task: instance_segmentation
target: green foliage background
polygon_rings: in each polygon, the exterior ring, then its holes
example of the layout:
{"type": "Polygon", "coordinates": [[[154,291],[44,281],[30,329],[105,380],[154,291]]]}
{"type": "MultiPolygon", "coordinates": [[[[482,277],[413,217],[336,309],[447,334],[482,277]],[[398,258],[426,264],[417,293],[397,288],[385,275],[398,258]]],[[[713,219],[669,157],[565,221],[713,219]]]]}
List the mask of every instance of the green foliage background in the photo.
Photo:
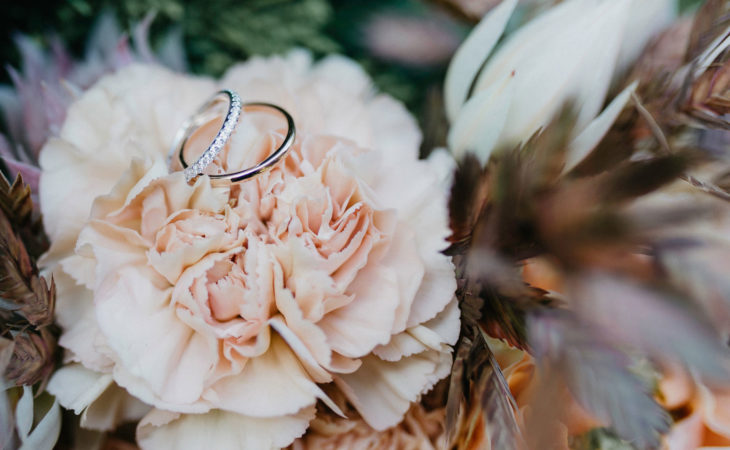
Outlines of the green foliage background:
{"type": "MultiPolygon", "coordinates": [[[[441,84],[446,63],[426,68],[417,68],[381,61],[369,53],[364,45],[363,28],[372,15],[385,11],[418,16],[433,14],[440,11],[433,0],[63,0],[24,0],[5,2],[0,20],[0,61],[18,67],[18,54],[12,39],[13,33],[22,32],[41,40],[51,32],[58,33],[75,54],[81,55],[87,38],[96,18],[104,11],[113,10],[123,28],[138,21],[151,11],[157,11],[151,33],[153,45],[160,40],[162,33],[176,26],[182,32],[191,71],[217,76],[234,62],[242,60],[253,54],[270,54],[283,52],[295,46],[307,47],[319,56],[334,52],[344,53],[359,61],[373,77],[378,87],[405,102],[409,108],[423,119],[422,109],[429,107],[428,92],[441,84]]],[[[679,0],[685,11],[697,5],[703,0],[679,0]]],[[[472,24],[462,22],[460,26],[465,35],[472,24]]],[[[7,74],[2,70],[0,81],[9,82],[7,74]]]]}
{"type": "MultiPolygon", "coordinates": [[[[283,52],[296,46],[309,48],[318,56],[333,52],[344,53],[358,60],[374,77],[379,87],[404,101],[412,108],[417,108],[424,85],[437,81],[443,76],[444,66],[415,69],[381,62],[369,55],[363,45],[363,28],[368,18],[380,11],[396,11],[409,15],[432,14],[432,7],[417,0],[126,0],[119,1],[103,0],[25,0],[21,2],[10,2],[3,6],[4,13],[0,20],[0,28],[4,30],[0,47],[0,58],[7,64],[18,66],[18,56],[12,41],[12,33],[21,32],[41,39],[51,32],[58,33],[76,54],[82,54],[85,42],[96,18],[105,10],[112,10],[123,27],[140,20],[151,10],[157,13],[152,26],[152,43],[159,39],[163,31],[179,26],[184,36],[187,55],[193,72],[217,75],[233,63],[254,54],[266,55],[283,52]]],[[[2,80],[8,82],[7,74],[2,74],[2,80]]],[[[468,31],[468,24],[464,24],[464,32],[468,31]]]]}

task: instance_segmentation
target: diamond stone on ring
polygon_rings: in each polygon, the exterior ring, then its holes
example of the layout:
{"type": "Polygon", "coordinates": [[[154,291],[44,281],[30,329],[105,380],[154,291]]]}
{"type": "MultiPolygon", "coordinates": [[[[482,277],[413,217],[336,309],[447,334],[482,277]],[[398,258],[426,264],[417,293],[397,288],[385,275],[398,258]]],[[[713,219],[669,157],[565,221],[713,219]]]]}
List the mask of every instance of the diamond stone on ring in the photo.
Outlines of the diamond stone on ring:
{"type": "Polygon", "coordinates": [[[189,182],[202,173],[221,151],[233,133],[238,122],[242,111],[242,103],[238,94],[231,90],[225,89],[218,92],[208,101],[190,118],[182,125],[176,135],[168,156],[168,162],[171,166],[175,154],[182,151],[193,131],[214,118],[217,114],[211,114],[214,106],[223,101],[228,100],[229,106],[223,124],[212,142],[199,158],[191,166],[184,165],[185,180],[189,182]]]}

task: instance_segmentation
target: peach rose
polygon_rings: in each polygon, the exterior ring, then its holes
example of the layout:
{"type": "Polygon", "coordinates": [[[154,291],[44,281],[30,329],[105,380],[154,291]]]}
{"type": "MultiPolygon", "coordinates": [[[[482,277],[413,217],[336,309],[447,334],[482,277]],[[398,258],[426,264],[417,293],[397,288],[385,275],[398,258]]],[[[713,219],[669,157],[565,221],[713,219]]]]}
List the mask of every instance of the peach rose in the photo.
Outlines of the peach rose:
{"type": "MultiPolygon", "coordinates": [[[[308,428],[318,400],[341,413],[321,387],[338,388],[370,427],[380,431],[400,423],[412,403],[450,371],[451,347],[460,332],[452,261],[442,254],[448,234],[446,203],[450,160],[441,152],[424,161],[417,158],[419,133],[403,106],[386,96],[373,96],[369,80],[355,63],[336,56],[313,65],[307,53],[295,52],[283,58],[257,59],[230,69],[219,86],[237,90],[243,99],[274,102],[290,110],[297,124],[297,141],[284,162],[256,179],[231,187],[213,187],[205,175],[189,186],[180,172],[168,173],[164,155],[180,122],[217,88],[213,81],[172,74],[159,68],[137,65],[102,80],[72,106],[59,138],[49,141],[42,153],[41,203],[52,246],[44,260],[58,280],[58,321],[65,329],[59,343],[67,349],[66,364],[48,384],[62,405],[83,414],[82,426],[109,430],[120,420],[142,418],[136,434],[142,448],[274,448],[287,446],[308,428]],[[74,205],[65,209],[59,201],[72,196],[74,205]],[[119,400],[112,403],[98,404],[105,395],[119,400]]],[[[278,139],[246,114],[213,171],[251,165],[272,151],[278,139]]]]}

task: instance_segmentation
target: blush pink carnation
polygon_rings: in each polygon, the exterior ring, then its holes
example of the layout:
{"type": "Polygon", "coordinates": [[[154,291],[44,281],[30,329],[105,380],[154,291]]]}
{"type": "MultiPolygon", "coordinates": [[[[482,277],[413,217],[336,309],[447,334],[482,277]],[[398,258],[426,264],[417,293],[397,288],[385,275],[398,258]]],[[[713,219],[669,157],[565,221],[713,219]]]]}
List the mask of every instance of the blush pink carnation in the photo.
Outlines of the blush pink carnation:
{"type": "MultiPolygon", "coordinates": [[[[338,389],[372,429],[383,430],[398,424],[414,402],[450,371],[451,347],[459,333],[459,312],[454,297],[455,279],[450,259],[442,254],[449,233],[446,205],[450,159],[439,151],[427,160],[418,160],[419,131],[403,106],[385,95],[374,95],[369,79],[354,62],[335,56],[313,65],[307,53],[295,52],[285,57],[253,60],[230,69],[219,84],[147,66],[134,66],[101,80],[72,106],[58,138],[50,140],[41,153],[41,204],[52,247],[43,259],[58,281],[58,319],[64,330],[59,343],[67,349],[66,365],[55,374],[48,386],[62,405],[82,414],[82,427],[111,430],[120,420],[141,419],[136,435],[142,448],[283,448],[305,432],[320,400],[336,413],[342,413],[321,388],[338,389]],[[164,156],[180,123],[220,86],[237,90],[243,99],[274,102],[290,110],[297,124],[297,141],[283,164],[253,180],[233,187],[213,187],[205,175],[189,186],[180,172],[168,173],[164,156]]],[[[216,170],[249,166],[271,151],[278,140],[252,118],[245,115],[216,170]]]]}

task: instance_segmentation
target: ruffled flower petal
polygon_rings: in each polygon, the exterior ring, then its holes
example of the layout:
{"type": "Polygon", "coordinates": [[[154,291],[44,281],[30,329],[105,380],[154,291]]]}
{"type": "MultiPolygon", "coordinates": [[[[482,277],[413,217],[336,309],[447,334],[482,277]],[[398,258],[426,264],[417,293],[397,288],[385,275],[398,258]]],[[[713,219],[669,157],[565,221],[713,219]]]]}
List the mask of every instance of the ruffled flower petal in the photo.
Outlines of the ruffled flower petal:
{"type": "Polygon", "coordinates": [[[308,407],[292,415],[273,418],[255,418],[218,410],[214,410],[204,414],[176,414],[155,410],[141,421],[137,430],[137,439],[141,449],[168,450],[198,450],[202,448],[212,448],[219,450],[258,449],[264,450],[281,448],[287,446],[295,439],[303,434],[315,412],[315,407],[308,407]]]}

